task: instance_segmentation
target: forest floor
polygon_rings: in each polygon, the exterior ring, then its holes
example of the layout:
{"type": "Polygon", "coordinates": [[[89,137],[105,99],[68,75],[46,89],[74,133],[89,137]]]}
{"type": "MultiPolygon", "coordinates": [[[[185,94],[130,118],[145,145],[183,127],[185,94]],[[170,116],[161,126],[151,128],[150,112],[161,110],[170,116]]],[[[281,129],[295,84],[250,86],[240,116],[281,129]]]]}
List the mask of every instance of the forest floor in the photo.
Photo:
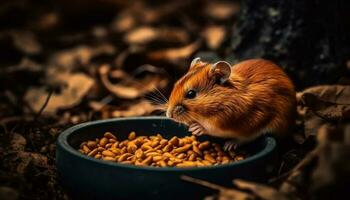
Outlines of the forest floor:
{"type": "MultiPolygon", "coordinates": [[[[55,166],[55,142],[61,131],[73,125],[92,120],[133,116],[159,115],[155,103],[163,103],[155,87],[168,97],[176,79],[185,73],[192,58],[203,55],[216,60],[226,55],[240,7],[238,3],[207,1],[194,10],[195,5],[181,1],[154,6],[138,1],[127,3],[123,1],[84,1],[84,7],[80,7],[81,0],[74,3],[64,0],[58,1],[60,9],[48,3],[34,3],[28,0],[5,3],[0,11],[2,29],[0,35],[0,199],[61,199],[70,199],[58,181],[55,166]],[[6,15],[14,20],[9,24],[6,20],[6,15]]],[[[238,180],[234,182],[235,188],[229,189],[223,188],[211,198],[234,199],[297,199],[326,198],[330,191],[338,191],[340,196],[344,183],[349,183],[350,127],[347,121],[350,117],[350,85],[323,85],[298,90],[298,116],[295,127],[293,141],[288,143],[283,151],[276,171],[268,182],[260,184],[238,180]]],[[[190,180],[198,184],[203,184],[200,180],[190,180]]],[[[350,60],[347,67],[350,71],[350,60]]]]}

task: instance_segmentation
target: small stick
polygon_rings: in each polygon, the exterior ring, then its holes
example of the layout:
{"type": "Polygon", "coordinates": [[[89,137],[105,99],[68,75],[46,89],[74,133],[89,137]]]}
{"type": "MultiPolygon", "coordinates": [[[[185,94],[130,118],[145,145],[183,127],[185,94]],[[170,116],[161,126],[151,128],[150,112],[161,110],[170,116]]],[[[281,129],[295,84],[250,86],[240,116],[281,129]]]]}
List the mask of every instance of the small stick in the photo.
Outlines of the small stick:
{"type": "Polygon", "coordinates": [[[44,110],[48,104],[49,100],[50,100],[53,93],[53,90],[50,90],[46,99],[43,105],[40,109],[38,113],[36,115],[34,119],[34,122],[38,121],[37,120],[41,115],[44,110]]]}
{"type": "Polygon", "coordinates": [[[221,186],[216,184],[210,183],[210,182],[199,179],[194,178],[184,175],[183,174],[180,178],[183,180],[194,183],[207,187],[213,189],[218,190],[222,190],[224,187],[221,186]]]}

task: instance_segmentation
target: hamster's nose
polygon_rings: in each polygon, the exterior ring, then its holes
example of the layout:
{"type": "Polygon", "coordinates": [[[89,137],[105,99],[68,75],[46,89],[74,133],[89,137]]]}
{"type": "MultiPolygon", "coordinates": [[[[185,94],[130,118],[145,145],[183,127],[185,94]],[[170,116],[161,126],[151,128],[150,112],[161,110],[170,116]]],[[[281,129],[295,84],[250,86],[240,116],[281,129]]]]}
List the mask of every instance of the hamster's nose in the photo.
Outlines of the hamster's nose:
{"type": "Polygon", "coordinates": [[[180,105],[176,105],[174,108],[173,113],[176,115],[180,115],[185,112],[185,110],[184,106],[180,105]]]}

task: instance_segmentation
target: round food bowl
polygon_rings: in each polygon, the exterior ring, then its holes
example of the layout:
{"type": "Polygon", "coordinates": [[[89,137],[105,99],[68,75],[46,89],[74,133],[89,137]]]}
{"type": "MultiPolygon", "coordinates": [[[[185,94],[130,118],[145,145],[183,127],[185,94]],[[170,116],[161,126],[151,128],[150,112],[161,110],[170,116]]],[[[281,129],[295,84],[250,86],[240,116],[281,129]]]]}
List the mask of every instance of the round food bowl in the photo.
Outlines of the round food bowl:
{"type": "MultiPolygon", "coordinates": [[[[56,161],[58,173],[60,180],[74,199],[101,199],[105,200],[114,199],[201,199],[205,196],[214,193],[211,189],[182,180],[179,176],[184,175],[208,181],[225,186],[232,186],[232,180],[235,178],[241,178],[253,181],[264,181],[272,169],[275,156],[276,140],[270,136],[264,136],[242,147],[249,156],[246,159],[223,165],[209,166],[211,167],[183,168],[167,167],[163,168],[135,166],[97,159],[84,155],[77,150],[83,141],[91,140],[102,137],[105,132],[109,131],[116,135],[118,139],[125,140],[131,131],[135,131],[137,135],[155,135],[159,133],[165,138],[169,139],[174,136],[182,137],[190,134],[186,127],[167,118],[163,117],[139,117],[135,118],[123,118],[106,120],[102,120],[80,124],[70,128],[61,133],[57,140],[56,161]]],[[[206,136],[202,136],[197,139],[213,141],[223,144],[224,140],[206,136]]]]}

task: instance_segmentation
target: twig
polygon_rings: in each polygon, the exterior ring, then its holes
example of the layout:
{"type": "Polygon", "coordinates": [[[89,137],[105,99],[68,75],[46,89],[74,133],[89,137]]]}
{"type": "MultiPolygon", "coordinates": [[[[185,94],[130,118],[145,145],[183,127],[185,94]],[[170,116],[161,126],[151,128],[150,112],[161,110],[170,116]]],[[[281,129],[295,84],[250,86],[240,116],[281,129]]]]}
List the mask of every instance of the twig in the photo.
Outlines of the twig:
{"type": "Polygon", "coordinates": [[[183,180],[194,183],[207,187],[213,189],[218,190],[222,190],[223,187],[219,185],[215,184],[199,179],[194,178],[184,175],[182,175],[181,178],[183,180]]]}
{"type": "Polygon", "coordinates": [[[42,107],[41,107],[39,111],[36,115],[34,119],[34,122],[36,122],[41,115],[44,110],[48,104],[48,103],[51,98],[53,91],[52,89],[51,89],[48,94],[47,98],[46,98],[44,103],[42,107]]]}
{"type": "Polygon", "coordinates": [[[255,199],[253,195],[237,190],[233,188],[228,188],[215,184],[202,180],[194,178],[188,176],[182,175],[181,178],[183,180],[201,185],[209,188],[214,189],[219,191],[219,199],[227,199],[244,200],[248,200],[255,199]]]}
{"type": "Polygon", "coordinates": [[[319,151],[319,148],[315,147],[317,148],[314,149],[309,153],[291,170],[275,178],[270,179],[269,182],[270,183],[272,183],[282,179],[289,176],[293,173],[300,169],[310,162],[313,158],[317,156],[319,151]]]}

